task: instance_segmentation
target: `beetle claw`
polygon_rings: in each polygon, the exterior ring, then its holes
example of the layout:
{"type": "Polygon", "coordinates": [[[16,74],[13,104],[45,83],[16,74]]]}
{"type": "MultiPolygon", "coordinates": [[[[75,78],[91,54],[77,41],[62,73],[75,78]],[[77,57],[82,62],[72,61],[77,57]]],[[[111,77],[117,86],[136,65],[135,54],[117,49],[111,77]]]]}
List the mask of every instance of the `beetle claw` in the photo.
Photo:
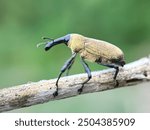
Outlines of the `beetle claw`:
{"type": "Polygon", "coordinates": [[[58,91],[55,91],[53,94],[54,97],[58,96],[58,91]]]}
{"type": "Polygon", "coordinates": [[[119,85],[119,84],[118,80],[115,80],[115,87],[118,87],[119,85]]]}
{"type": "Polygon", "coordinates": [[[79,90],[78,88],[78,93],[81,94],[83,90],[82,86],[79,90]]]}

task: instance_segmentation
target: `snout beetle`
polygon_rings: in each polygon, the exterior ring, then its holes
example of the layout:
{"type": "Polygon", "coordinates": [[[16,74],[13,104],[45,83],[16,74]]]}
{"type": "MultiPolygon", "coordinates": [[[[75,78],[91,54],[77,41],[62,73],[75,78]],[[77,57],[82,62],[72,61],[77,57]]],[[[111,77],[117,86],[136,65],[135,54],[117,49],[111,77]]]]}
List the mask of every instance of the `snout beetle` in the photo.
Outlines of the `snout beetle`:
{"type": "MultiPolygon", "coordinates": [[[[91,72],[89,68],[87,62],[86,64],[85,60],[92,62],[95,62],[101,65],[107,66],[108,67],[113,68],[116,70],[113,78],[116,80],[117,75],[119,71],[119,67],[122,66],[122,68],[125,64],[124,57],[124,55],[121,49],[114,45],[104,41],[86,37],[82,35],[78,34],[69,34],[62,37],[47,42],[45,47],[45,51],[47,51],[52,47],[59,44],[63,43],[70,48],[72,52],[72,56],[66,61],[64,65],[61,69],[61,71],[57,79],[56,84],[56,90],[53,94],[54,97],[58,95],[58,82],[61,76],[65,71],[70,69],[74,62],[77,53],[79,54],[81,58],[81,62],[84,68],[86,73],[88,74],[88,78],[82,84],[80,89],[78,89],[78,92],[81,93],[83,89],[85,83],[87,83],[92,77],[91,72]]],[[[44,38],[47,39],[52,40],[49,38],[44,38]]]]}

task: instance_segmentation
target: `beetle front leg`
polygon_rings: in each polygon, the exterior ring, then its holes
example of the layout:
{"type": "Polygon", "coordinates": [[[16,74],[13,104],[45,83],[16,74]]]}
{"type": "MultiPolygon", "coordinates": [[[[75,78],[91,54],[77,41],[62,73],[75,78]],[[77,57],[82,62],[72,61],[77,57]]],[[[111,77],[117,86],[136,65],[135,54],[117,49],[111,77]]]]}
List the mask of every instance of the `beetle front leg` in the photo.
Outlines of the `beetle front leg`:
{"type": "Polygon", "coordinates": [[[69,71],[71,68],[75,60],[74,58],[71,63],[68,67],[67,69],[66,76],[68,76],[69,72],[69,71]]]}
{"type": "Polygon", "coordinates": [[[61,76],[70,65],[75,58],[76,57],[76,53],[74,53],[69,60],[66,61],[64,65],[61,69],[61,71],[57,79],[56,84],[56,90],[53,94],[53,95],[55,98],[58,94],[58,82],[61,76]]]}
{"type": "Polygon", "coordinates": [[[88,66],[88,65],[81,56],[81,62],[85,70],[85,71],[88,75],[88,79],[83,82],[81,87],[82,88],[78,89],[79,94],[81,94],[82,91],[85,83],[87,83],[92,77],[90,69],[88,66]]]}

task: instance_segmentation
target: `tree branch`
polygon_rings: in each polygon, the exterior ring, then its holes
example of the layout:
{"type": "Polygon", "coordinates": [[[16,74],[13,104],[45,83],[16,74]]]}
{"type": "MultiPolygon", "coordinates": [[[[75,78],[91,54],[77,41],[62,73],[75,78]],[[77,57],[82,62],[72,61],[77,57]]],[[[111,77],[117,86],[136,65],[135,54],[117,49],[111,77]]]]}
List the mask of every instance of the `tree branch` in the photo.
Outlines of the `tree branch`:
{"type": "MultiPolygon", "coordinates": [[[[55,92],[55,85],[56,79],[46,80],[42,80],[38,82],[34,82],[21,85],[3,89],[0,90],[0,112],[11,110],[19,108],[26,107],[33,105],[50,101],[55,100],[72,97],[73,96],[79,95],[77,91],[81,86],[81,83],[86,80],[87,76],[86,74],[77,74],[79,75],[74,75],[66,77],[61,78],[59,82],[59,94],[58,96],[54,98],[53,95],[54,90],[55,92]]],[[[122,68],[121,67],[117,78],[117,82],[114,81],[113,78],[115,71],[114,69],[109,69],[101,71],[93,72],[92,73],[92,78],[85,86],[82,93],[81,94],[101,91],[118,88],[121,87],[125,87],[135,85],[144,82],[150,81],[150,56],[146,57],[139,60],[126,65],[122,68]]]]}

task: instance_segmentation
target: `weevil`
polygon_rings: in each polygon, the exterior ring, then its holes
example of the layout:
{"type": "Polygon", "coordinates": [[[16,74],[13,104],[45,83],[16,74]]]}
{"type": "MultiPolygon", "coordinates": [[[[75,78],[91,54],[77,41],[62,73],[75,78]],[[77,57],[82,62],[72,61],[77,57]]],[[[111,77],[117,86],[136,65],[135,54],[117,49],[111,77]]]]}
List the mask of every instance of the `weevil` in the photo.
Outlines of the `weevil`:
{"type": "MultiPolygon", "coordinates": [[[[63,43],[70,48],[72,52],[72,56],[67,60],[61,69],[56,82],[56,90],[53,94],[54,97],[58,95],[58,82],[61,76],[65,71],[70,69],[74,62],[76,55],[79,54],[81,59],[81,62],[84,68],[86,73],[87,73],[88,77],[82,84],[81,82],[81,86],[78,90],[79,95],[81,93],[83,89],[85,84],[92,78],[91,71],[87,63],[86,64],[86,60],[92,62],[98,63],[98,64],[112,68],[116,69],[113,79],[116,80],[117,75],[119,71],[119,66],[123,67],[125,64],[124,58],[124,54],[121,49],[114,45],[105,41],[99,40],[93,38],[89,38],[79,34],[68,34],[64,36],[47,42],[45,47],[45,51],[47,51],[54,46],[59,44],[63,43]]],[[[52,40],[49,38],[44,38],[47,39],[52,40]]]]}

